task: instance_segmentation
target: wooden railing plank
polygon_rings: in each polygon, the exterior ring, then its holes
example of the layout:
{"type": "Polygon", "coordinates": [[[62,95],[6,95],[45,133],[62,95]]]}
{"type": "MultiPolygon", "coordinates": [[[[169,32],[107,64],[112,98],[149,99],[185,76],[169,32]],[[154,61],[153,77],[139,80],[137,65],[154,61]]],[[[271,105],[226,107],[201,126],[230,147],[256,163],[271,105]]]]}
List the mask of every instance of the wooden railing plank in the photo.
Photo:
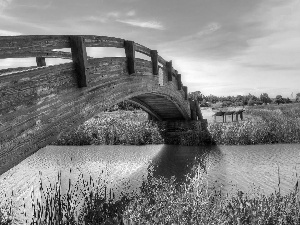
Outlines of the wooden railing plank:
{"type": "Polygon", "coordinates": [[[166,62],[159,54],[158,56],[158,61],[161,65],[162,63],[162,66],[166,66],[166,62]]]}
{"type": "Polygon", "coordinates": [[[139,52],[146,55],[150,57],[151,55],[151,49],[148,48],[140,44],[136,43],[135,44],[135,51],[139,52]]]}
{"type": "Polygon", "coordinates": [[[1,56],[6,55],[14,54],[19,53],[17,52],[22,53],[34,51],[42,51],[55,49],[66,48],[70,48],[69,37],[70,36],[64,35],[30,35],[26,35],[24,36],[0,36],[0,50],[1,56]]]}
{"type": "Polygon", "coordinates": [[[124,48],[124,39],[119,38],[102,36],[88,35],[83,35],[81,36],[85,39],[85,43],[86,47],[109,47],[124,48]]]}

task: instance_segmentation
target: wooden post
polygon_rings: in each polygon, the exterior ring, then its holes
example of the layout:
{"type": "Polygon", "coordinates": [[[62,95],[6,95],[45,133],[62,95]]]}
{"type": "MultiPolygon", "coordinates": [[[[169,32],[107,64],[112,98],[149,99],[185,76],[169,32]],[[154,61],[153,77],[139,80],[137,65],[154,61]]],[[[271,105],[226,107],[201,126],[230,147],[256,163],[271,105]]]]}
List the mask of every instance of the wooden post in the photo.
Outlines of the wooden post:
{"type": "Polygon", "coordinates": [[[181,79],[181,74],[177,74],[177,78],[178,90],[181,90],[182,86],[181,79]]]}
{"type": "Polygon", "coordinates": [[[46,62],[44,57],[36,57],[36,62],[38,67],[41,67],[46,66],[46,62]]]}
{"type": "Polygon", "coordinates": [[[153,71],[153,75],[158,75],[158,54],[157,50],[151,50],[150,52],[152,64],[153,71]]]}
{"type": "Polygon", "coordinates": [[[135,72],[135,43],[132,41],[124,41],[125,52],[127,60],[127,67],[129,75],[134,74],[135,72]]]}
{"type": "Polygon", "coordinates": [[[200,108],[199,104],[196,100],[195,103],[196,110],[197,116],[199,121],[200,119],[202,122],[203,118],[200,108]]]}
{"type": "Polygon", "coordinates": [[[72,56],[72,58],[75,68],[77,75],[78,86],[81,88],[82,87],[87,87],[89,73],[88,69],[87,56],[86,49],[83,37],[79,36],[71,36],[69,37],[70,41],[72,56]]]}
{"type": "Polygon", "coordinates": [[[194,120],[192,121],[197,120],[197,116],[195,104],[195,103],[196,102],[191,99],[189,99],[191,114],[191,119],[194,120]]]}
{"type": "Polygon", "coordinates": [[[187,90],[187,86],[182,86],[182,88],[185,93],[185,100],[187,100],[188,96],[187,90]]]}
{"type": "Polygon", "coordinates": [[[170,62],[166,62],[166,67],[167,71],[168,81],[172,81],[172,61],[168,61],[170,62]]]}

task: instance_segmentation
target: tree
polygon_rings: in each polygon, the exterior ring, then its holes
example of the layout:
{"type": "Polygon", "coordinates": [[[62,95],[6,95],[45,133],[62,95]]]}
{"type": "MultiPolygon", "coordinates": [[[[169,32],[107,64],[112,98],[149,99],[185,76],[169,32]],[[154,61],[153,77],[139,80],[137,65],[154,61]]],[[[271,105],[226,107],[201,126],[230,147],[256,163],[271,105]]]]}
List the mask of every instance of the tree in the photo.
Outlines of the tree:
{"type": "Polygon", "coordinates": [[[266,104],[269,103],[273,102],[272,101],[269,97],[267,93],[264,93],[260,95],[260,101],[261,101],[266,104]]]}
{"type": "Polygon", "coordinates": [[[300,93],[297,93],[296,96],[296,102],[300,102],[300,93]]]}
{"type": "Polygon", "coordinates": [[[284,100],[281,95],[277,95],[274,101],[276,103],[279,105],[281,102],[281,104],[284,103],[284,100]]]}
{"type": "Polygon", "coordinates": [[[203,101],[203,95],[200,91],[197,91],[189,93],[189,98],[190,98],[199,102],[199,103],[203,101]]]}
{"type": "Polygon", "coordinates": [[[214,104],[215,103],[219,101],[219,98],[216,96],[210,94],[209,96],[206,96],[206,100],[214,104]]]}
{"type": "Polygon", "coordinates": [[[288,98],[283,98],[284,103],[292,103],[292,101],[288,98]]]}

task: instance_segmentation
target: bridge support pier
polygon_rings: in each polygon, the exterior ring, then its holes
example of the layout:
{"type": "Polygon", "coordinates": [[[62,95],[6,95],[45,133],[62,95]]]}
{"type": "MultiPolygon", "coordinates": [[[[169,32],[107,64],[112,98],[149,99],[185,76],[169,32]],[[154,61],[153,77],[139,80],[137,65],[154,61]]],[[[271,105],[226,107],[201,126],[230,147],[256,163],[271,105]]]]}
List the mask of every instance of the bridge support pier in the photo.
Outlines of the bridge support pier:
{"type": "Polygon", "coordinates": [[[191,113],[191,119],[193,120],[197,120],[195,121],[201,120],[202,122],[203,118],[202,114],[200,108],[200,107],[197,101],[190,99],[189,98],[191,113]]]}
{"type": "Polygon", "coordinates": [[[199,145],[211,144],[212,140],[210,135],[207,129],[207,121],[208,120],[204,119],[203,120],[179,121],[162,121],[158,122],[159,126],[165,130],[164,134],[164,139],[166,144],[179,145],[198,146],[199,145]]]}

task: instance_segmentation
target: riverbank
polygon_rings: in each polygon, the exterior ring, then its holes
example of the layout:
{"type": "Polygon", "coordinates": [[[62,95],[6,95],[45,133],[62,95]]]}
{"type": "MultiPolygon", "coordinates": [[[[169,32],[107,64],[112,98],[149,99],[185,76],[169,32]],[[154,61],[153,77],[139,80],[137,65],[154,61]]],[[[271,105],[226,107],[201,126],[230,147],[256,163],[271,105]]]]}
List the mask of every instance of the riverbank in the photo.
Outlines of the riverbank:
{"type": "MultiPolygon", "coordinates": [[[[200,145],[214,144],[221,145],[243,145],[264,144],[287,143],[300,143],[300,104],[289,104],[285,105],[273,105],[246,107],[243,120],[233,122],[228,119],[226,124],[221,122],[219,117],[215,122],[213,117],[214,111],[210,108],[202,108],[203,118],[208,120],[208,126],[206,132],[183,132],[173,137],[167,136],[164,127],[159,124],[152,121],[148,121],[146,113],[140,110],[132,111],[126,111],[104,112],[93,118],[87,121],[76,129],[68,133],[62,135],[59,140],[53,144],[58,145],[128,145],[161,144],[200,145]]],[[[223,108],[224,112],[229,109],[223,108]]]]}
{"type": "Polygon", "coordinates": [[[191,146],[211,144],[211,139],[207,131],[202,129],[192,130],[195,125],[196,127],[200,124],[183,124],[186,126],[183,126],[178,123],[178,132],[168,132],[167,129],[168,124],[163,121],[159,122],[151,121],[148,120],[148,114],[141,110],[129,111],[118,110],[113,112],[103,112],[81,125],[77,128],[67,133],[65,133],[52,145],[74,145],[78,146],[83,145],[135,145],[158,144],[167,144],[191,146]]]}
{"type": "MultiPolygon", "coordinates": [[[[244,117],[244,121],[223,123],[210,121],[208,124],[208,130],[215,143],[219,145],[241,145],[264,144],[287,143],[300,143],[300,104],[287,104],[285,105],[272,105],[248,107],[245,108],[244,117]]],[[[209,115],[204,109],[204,115],[209,115]]],[[[209,112],[211,109],[205,109],[209,112]]]]}
{"type": "MultiPolygon", "coordinates": [[[[225,195],[217,190],[212,190],[208,191],[202,168],[197,167],[192,175],[188,175],[184,183],[178,183],[175,178],[168,179],[161,177],[156,178],[150,177],[141,186],[139,194],[132,193],[129,195],[124,195],[116,199],[112,190],[108,189],[106,185],[91,178],[86,180],[80,176],[77,181],[69,180],[69,187],[67,193],[63,194],[61,187],[61,172],[58,173],[56,182],[50,186],[45,186],[41,181],[40,186],[41,195],[43,202],[32,200],[34,211],[32,221],[33,224],[266,224],[298,224],[300,220],[300,204],[299,197],[298,182],[296,183],[295,188],[285,195],[280,194],[280,189],[274,193],[269,195],[259,194],[245,194],[240,191],[232,196],[225,195]],[[78,184],[82,184],[84,188],[78,193],[78,184]],[[76,207],[83,201],[83,205],[79,212],[76,207]]],[[[0,213],[0,225],[6,225],[12,224],[14,214],[8,201],[7,208],[0,213]]]]}

